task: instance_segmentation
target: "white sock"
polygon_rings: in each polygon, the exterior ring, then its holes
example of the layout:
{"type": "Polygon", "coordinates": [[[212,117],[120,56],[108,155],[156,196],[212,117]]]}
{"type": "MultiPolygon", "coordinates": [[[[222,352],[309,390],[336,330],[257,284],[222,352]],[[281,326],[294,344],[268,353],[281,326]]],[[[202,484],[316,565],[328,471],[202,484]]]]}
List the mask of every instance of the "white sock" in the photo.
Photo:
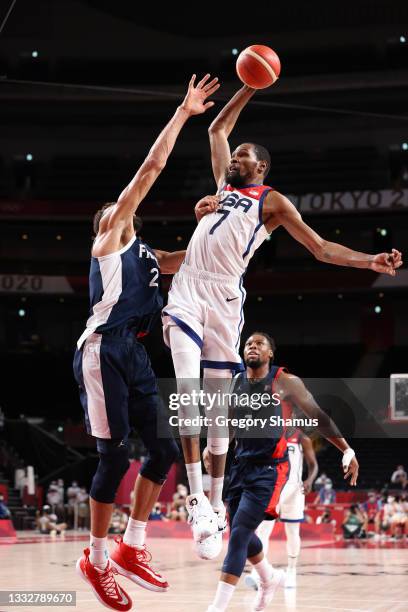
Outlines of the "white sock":
{"type": "Polygon", "coordinates": [[[222,611],[226,610],[229,603],[235,590],[235,586],[221,581],[218,584],[216,594],[213,601],[212,605],[218,610],[222,611]]]}
{"type": "Polygon", "coordinates": [[[105,569],[108,563],[108,558],[109,556],[107,548],[107,537],[100,538],[96,537],[91,534],[90,537],[90,563],[99,569],[105,569]]]}
{"type": "Polygon", "coordinates": [[[125,533],[123,537],[123,542],[129,546],[136,547],[143,547],[145,540],[145,533],[147,525],[147,522],[139,521],[129,517],[129,518],[125,533]]]}
{"type": "Polygon", "coordinates": [[[210,492],[209,496],[210,502],[214,510],[219,510],[223,508],[222,496],[224,477],[214,477],[210,476],[210,492]]]}
{"type": "Polygon", "coordinates": [[[189,485],[190,490],[190,494],[198,494],[203,493],[202,470],[201,466],[201,462],[200,462],[186,464],[186,467],[189,485]]]}
{"type": "Polygon", "coordinates": [[[298,557],[296,557],[288,556],[288,568],[291,569],[296,569],[298,557]]]}
{"type": "Polygon", "coordinates": [[[258,574],[261,582],[265,583],[270,581],[272,577],[273,573],[273,568],[265,556],[261,561],[254,565],[253,567],[258,574]]]}

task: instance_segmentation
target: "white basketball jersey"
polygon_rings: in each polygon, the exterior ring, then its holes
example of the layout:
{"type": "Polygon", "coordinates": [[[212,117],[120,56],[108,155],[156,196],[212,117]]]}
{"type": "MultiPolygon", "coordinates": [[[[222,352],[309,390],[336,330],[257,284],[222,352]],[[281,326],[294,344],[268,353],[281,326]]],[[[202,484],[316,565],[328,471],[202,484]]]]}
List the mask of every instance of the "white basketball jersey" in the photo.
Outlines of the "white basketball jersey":
{"type": "Polygon", "coordinates": [[[289,460],[290,464],[290,472],[289,476],[288,483],[293,484],[302,484],[303,460],[303,449],[300,440],[300,434],[296,434],[288,438],[287,443],[289,460]]]}
{"type": "Polygon", "coordinates": [[[207,215],[201,219],[188,245],[185,260],[186,264],[198,270],[202,270],[212,273],[222,274],[239,278],[243,275],[254,252],[267,237],[268,233],[262,221],[262,210],[265,197],[271,188],[264,185],[250,185],[242,189],[236,189],[228,185],[220,191],[220,208],[215,212],[207,215]]]}

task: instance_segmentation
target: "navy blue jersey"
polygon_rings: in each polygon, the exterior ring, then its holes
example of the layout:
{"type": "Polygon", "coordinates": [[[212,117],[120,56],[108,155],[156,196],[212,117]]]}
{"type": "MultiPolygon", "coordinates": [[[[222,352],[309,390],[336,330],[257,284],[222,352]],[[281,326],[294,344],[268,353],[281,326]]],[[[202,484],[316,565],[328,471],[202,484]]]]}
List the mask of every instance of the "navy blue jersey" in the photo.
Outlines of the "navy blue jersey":
{"type": "Polygon", "coordinates": [[[163,307],[163,301],[161,293],[161,281],[159,264],[152,249],[135,236],[128,244],[117,252],[102,257],[92,257],[91,262],[89,280],[90,301],[91,311],[85,330],[78,342],[79,349],[87,337],[94,333],[114,332],[124,328],[132,328],[141,335],[148,332],[153,322],[163,307]]]}
{"type": "Polygon", "coordinates": [[[279,417],[284,418],[282,405],[274,387],[274,383],[284,369],[273,365],[267,376],[263,379],[253,383],[248,380],[246,372],[239,374],[235,380],[233,394],[238,396],[238,400],[232,411],[231,418],[245,419],[248,424],[246,429],[236,429],[236,437],[235,458],[239,460],[256,460],[270,462],[281,461],[287,459],[287,445],[285,435],[285,428],[280,424],[275,425],[271,417],[279,417]],[[258,424],[253,425],[254,419],[259,419],[258,424]],[[262,418],[264,425],[260,425],[262,418]]]}

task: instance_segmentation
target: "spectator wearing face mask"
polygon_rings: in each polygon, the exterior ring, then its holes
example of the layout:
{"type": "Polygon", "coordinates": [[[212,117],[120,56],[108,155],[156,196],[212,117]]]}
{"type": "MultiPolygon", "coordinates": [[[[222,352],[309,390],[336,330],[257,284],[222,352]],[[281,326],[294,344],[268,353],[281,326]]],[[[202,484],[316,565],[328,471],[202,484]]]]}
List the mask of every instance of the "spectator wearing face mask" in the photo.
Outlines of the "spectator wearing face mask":
{"type": "Polygon", "coordinates": [[[332,482],[330,481],[325,483],[323,487],[319,490],[318,494],[315,500],[315,503],[326,504],[324,505],[332,504],[336,502],[336,493],[333,488],[332,482]]]}
{"type": "Polygon", "coordinates": [[[320,491],[323,487],[324,489],[325,484],[332,484],[332,483],[331,479],[327,476],[325,472],[322,472],[315,481],[313,487],[316,491],[320,491]]]}
{"type": "Polygon", "coordinates": [[[168,520],[162,510],[162,507],[160,502],[156,502],[154,505],[152,510],[149,516],[149,520],[156,521],[164,521],[168,520]]]}

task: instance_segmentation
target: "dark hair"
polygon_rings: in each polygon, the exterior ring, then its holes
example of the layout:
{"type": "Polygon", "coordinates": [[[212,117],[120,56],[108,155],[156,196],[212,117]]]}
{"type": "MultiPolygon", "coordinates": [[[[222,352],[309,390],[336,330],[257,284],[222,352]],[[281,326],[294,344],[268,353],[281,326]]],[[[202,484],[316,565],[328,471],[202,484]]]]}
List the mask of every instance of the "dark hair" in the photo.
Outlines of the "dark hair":
{"type": "Polygon", "coordinates": [[[270,170],[271,166],[271,159],[270,154],[266,148],[261,145],[254,143],[250,143],[252,146],[255,154],[258,161],[265,161],[267,165],[264,174],[265,178],[268,174],[270,170]]]}
{"type": "MultiPolygon", "coordinates": [[[[95,237],[98,234],[100,221],[105,211],[112,206],[116,205],[116,202],[108,202],[103,205],[95,214],[93,218],[93,229],[95,237]]],[[[142,227],[143,223],[141,218],[135,215],[134,214],[133,221],[134,229],[137,235],[139,233],[142,227]]]]}
{"type": "Polygon", "coordinates": [[[254,331],[248,337],[255,335],[260,335],[264,337],[266,339],[270,346],[271,350],[275,353],[276,349],[276,345],[275,341],[270,335],[265,332],[259,331],[254,331]]]}

